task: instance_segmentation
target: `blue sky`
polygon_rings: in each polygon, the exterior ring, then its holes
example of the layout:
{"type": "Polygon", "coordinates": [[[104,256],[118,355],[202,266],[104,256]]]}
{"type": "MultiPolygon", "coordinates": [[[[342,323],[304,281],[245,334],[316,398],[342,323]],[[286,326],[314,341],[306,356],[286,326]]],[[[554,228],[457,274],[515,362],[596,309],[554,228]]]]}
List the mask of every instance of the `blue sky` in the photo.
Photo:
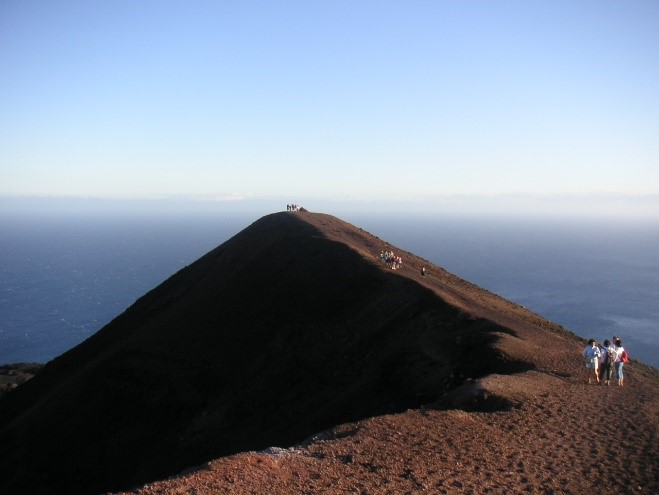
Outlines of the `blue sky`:
{"type": "Polygon", "coordinates": [[[266,198],[319,198],[327,200],[444,202],[453,198],[583,198],[587,201],[633,201],[640,196],[643,210],[659,202],[659,1],[644,1],[263,1],[59,1],[3,0],[0,9],[0,196],[58,196],[143,199],[164,197],[239,200],[266,198]]]}

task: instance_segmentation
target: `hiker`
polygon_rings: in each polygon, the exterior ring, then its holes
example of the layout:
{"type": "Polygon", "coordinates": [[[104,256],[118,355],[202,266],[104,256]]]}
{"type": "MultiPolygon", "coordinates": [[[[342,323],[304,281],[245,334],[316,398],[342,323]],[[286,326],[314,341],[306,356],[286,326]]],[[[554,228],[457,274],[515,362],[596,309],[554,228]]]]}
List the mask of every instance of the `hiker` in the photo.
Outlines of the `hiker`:
{"type": "Polygon", "coordinates": [[[422,267],[421,272],[421,276],[424,277],[426,276],[426,271],[425,267],[422,267]]]}
{"type": "MultiPolygon", "coordinates": [[[[385,263],[392,269],[395,270],[402,267],[402,259],[400,256],[396,256],[393,251],[381,251],[380,255],[380,259],[385,263]]],[[[425,274],[425,270],[421,274],[425,274]]]]}
{"type": "Polygon", "coordinates": [[[618,386],[624,386],[623,366],[627,359],[627,354],[624,348],[620,339],[617,339],[615,343],[616,357],[614,362],[617,379],[618,386]]]}
{"type": "Polygon", "coordinates": [[[585,360],[585,366],[587,371],[588,377],[588,383],[591,384],[591,377],[593,373],[598,384],[600,382],[599,377],[598,362],[600,355],[600,351],[596,344],[594,339],[589,339],[588,344],[583,350],[582,354],[585,360]]]}
{"type": "MultiPolygon", "coordinates": [[[[619,338],[618,336],[613,336],[610,342],[611,344],[614,348],[615,349],[616,342],[620,339],[619,338]]],[[[615,366],[615,362],[612,366],[612,379],[617,376],[616,373],[615,366]]]]}
{"type": "Polygon", "coordinates": [[[615,362],[617,355],[616,348],[608,341],[610,340],[605,340],[602,347],[600,349],[601,357],[600,376],[604,384],[608,386],[610,383],[615,362]]]}

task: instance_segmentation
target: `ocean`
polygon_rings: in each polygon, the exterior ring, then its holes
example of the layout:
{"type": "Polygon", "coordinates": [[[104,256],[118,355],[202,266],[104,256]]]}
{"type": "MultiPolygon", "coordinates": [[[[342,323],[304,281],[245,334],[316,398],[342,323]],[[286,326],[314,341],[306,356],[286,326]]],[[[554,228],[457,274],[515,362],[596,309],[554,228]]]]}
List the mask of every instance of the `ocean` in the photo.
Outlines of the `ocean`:
{"type": "MultiPolygon", "coordinates": [[[[619,335],[631,356],[659,369],[659,224],[623,221],[508,219],[419,215],[346,213],[340,217],[389,242],[482,287],[522,305],[585,338],[604,339],[619,335]]],[[[86,339],[129,307],[135,300],[257,219],[245,214],[204,214],[196,216],[115,216],[0,216],[0,364],[23,362],[47,362],[86,339]]],[[[575,359],[579,359],[580,348],[575,348],[575,359]]]]}

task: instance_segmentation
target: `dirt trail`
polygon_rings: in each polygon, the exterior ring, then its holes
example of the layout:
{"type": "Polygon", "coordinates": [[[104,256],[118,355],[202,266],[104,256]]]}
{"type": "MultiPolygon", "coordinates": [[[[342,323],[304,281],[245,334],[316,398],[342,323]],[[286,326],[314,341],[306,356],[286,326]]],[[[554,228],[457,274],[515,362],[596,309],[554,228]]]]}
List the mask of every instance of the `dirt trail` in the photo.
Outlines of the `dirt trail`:
{"type": "Polygon", "coordinates": [[[534,371],[512,376],[493,375],[473,383],[474,397],[500,396],[510,401],[513,407],[506,411],[484,412],[413,410],[397,415],[384,416],[340,426],[311,439],[307,444],[287,449],[274,448],[260,453],[245,453],[214,461],[199,470],[180,477],[146,486],[130,493],[134,495],[213,494],[245,495],[250,494],[392,494],[421,493],[454,494],[580,494],[589,493],[614,494],[659,493],[659,454],[657,442],[657,426],[659,422],[659,398],[656,377],[646,368],[637,371],[632,364],[628,368],[625,387],[587,385],[577,365],[568,376],[560,377],[534,371]]]}

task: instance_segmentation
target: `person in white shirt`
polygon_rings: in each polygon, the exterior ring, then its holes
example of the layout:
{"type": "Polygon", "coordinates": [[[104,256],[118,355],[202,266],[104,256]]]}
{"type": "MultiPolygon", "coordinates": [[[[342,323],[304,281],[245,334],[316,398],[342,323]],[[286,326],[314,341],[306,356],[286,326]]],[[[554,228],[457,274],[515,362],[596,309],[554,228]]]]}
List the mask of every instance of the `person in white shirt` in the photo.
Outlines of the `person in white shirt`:
{"type": "Polygon", "coordinates": [[[594,339],[588,340],[588,345],[584,349],[582,353],[585,361],[585,366],[587,371],[588,377],[588,383],[591,383],[591,379],[594,374],[597,383],[600,383],[599,376],[598,361],[601,354],[599,348],[596,344],[594,339]]]}
{"type": "MultiPolygon", "coordinates": [[[[619,338],[618,336],[613,336],[611,342],[610,340],[610,344],[614,347],[615,350],[615,345],[619,338]]],[[[614,364],[612,366],[612,375],[611,380],[613,380],[616,375],[615,365],[615,361],[614,364]]]]}
{"type": "Polygon", "coordinates": [[[615,342],[615,349],[617,354],[615,362],[615,369],[617,377],[617,381],[619,386],[623,386],[624,383],[623,368],[624,363],[622,357],[623,353],[625,350],[620,339],[615,342]]]}

